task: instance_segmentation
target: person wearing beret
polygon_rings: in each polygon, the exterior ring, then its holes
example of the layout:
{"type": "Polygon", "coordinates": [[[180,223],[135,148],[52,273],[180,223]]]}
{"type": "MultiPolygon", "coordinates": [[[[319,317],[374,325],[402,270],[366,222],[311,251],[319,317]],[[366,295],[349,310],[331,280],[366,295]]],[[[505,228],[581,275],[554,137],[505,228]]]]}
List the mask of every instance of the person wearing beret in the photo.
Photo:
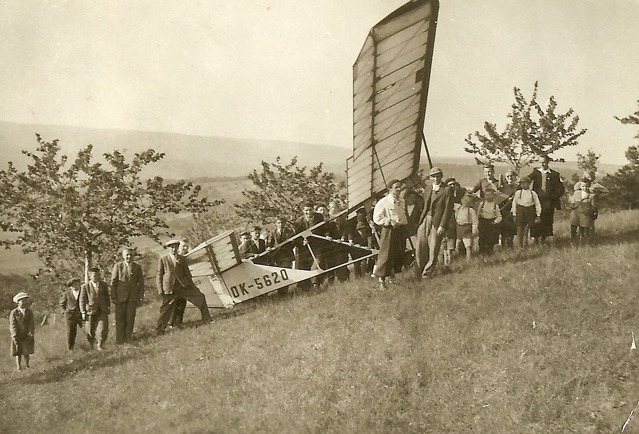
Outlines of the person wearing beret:
{"type": "Polygon", "coordinates": [[[30,359],[30,355],[34,353],[34,338],[35,324],[34,315],[30,307],[30,300],[28,294],[24,292],[20,292],[13,297],[13,300],[18,306],[10,312],[9,319],[9,329],[11,338],[10,347],[10,354],[15,357],[16,363],[16,370],[22,371],[22,360],[24,359],[26,368],[29,368],[30,359]]]}
{"type": "Polygon", "coordinates": [[[429,175],[433,182],[427,185],[423,192],[424,206],[418,224],[416,259],[416,274],[418,278],[429,277],[437,262],[441,243],[454,212],[454,197],[452,189],[443,183],[443,171],[436,166],[430,169],[429,175]]]}
{"type": "Polygon", "coordinates": [[[79,304],[80,294],[80,279],[76,278],[72,278],[67,281],[67,289],[62,293],[59,301],[59,305],[65,318],[67,342],[67,349],[72,350],[74,349],[78,328],[82,329],[83,323],[79,304]]]}
{"type": "Polygon", "coordinates": [[[176,301],[180,298],[189,301],[199,309],[202,317],[202,323],[212,323],[210,315],[204,294],[199,290],[193,281],[191,273],[186,262],[186,258],[179,254],[179,250],[181,242],[178,240],[172,240],[164,244],[169,250],[169,254],[161,257],[158,264],[158,270],[156,276],[156,283],[158,292],[162,298],[162,303],[160,307],[160,315],[156,324],[156,332],[161,335],[165,332],[171,317],[173,313],[176,301]]]}
{"type": "Polygon", "coordinates": [[[122,250],[122,256],[123,260],[115,264],[112,271],[110,285],[112,301],[115,307],[116,344],[121,344],[129,341],[133,333],[135,319],[137,308],[144,298],[144,279],[142,269],[140,265],[134,262],[135,250],[126,248],[122,250]]]}
{"type": "Polygon", "coordinates": [[[544,154],[541,158],[541,167],[534,169],[528,177],[532,180],[532,190],[537,193],[542,209],[539,224],[534,225],[530,230],[530,234],[535,240],[535,242],[544,243],[547,237],[553,237],[554,210],[561,210],[561,197],[565,191],[563,181],[559,173],[549,167],[550,157],[544,154]]]}
{"type": "Polygon", "coordinates": [[[108,336],[108,328],[110,309],[110,300],[108,286],[102,279],[100,269],[96,268],[92,268],[89,273],[89,281],[81,286],[79,305],[83,320],[86,320],[86,329],[87,339],[92,349],[93,349],[97,341],[97,350],[103,350],[108,336]]]}

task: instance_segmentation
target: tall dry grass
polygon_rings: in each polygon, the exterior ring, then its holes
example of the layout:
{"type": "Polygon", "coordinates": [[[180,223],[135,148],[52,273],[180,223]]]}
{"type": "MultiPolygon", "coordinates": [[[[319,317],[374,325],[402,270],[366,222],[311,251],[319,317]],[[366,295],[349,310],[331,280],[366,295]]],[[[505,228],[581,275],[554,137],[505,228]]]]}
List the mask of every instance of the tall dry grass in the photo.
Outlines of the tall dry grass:
{"type": "MultiPolygon", "coordinates": [[[[610,432],[618,430],[639,399],[636,375],[639,366],[637,352],[630,349],[632,331],[639,333],[637,293],[639,246],[639,212],[604,214],[598,223],[599,242],[595,246],[572,250],[565,241],[567,227],[558,223],[556,248],[532,248],[522,253],[498,252],[490,258],[455,262],[450,273],[417,283],[405,275],[383,292],[372,279],[356,280],[319,290],[258,299],[217,314],[216,325],[189,328],[157,338],[151,333],[158,308],[157,303],[140,309],[136,342],[101,352],[88,351],[85,341],[75,353],[64,351],[64,329],[61,320],[37,330],[33,368],[18,375],[7,355],[1,369],[2,409],[0,424],[2,432],[293,432],[472,432],[491,433],[610,432]]],[[[194,326],[199,315],[191,309],[186,316],[194,326]]],[[[637,432],[639,419],[628,426],[637,432]]],[[[0,331],[7,336],[5,319],[0,331]]]]}

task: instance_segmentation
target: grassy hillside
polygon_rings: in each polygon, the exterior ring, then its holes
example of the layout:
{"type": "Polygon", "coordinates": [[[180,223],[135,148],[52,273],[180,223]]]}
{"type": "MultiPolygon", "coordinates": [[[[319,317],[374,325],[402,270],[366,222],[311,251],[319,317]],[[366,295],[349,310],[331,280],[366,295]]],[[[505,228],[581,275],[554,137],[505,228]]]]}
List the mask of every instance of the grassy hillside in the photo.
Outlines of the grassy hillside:
{"type": "MultiPolygon", "coordinates": [[[[265,297],[216,314],[216,324],[189,328],[160,337],[151,334],[159,305],[153,304],[140,309],[135,343],[101,352],[88,352],[86,342],[74,354],[64,351],[64,324],[59,320],[37,330],[37,350],[31,370],[17,374],[8,355],[2,362],[0,432],[225,432],[478,432],[487,433],[616,432],[639,400],[637,352],[630,349],[632,331],[639,334],[637,291],[639,248],[639,213],[627,212],[601,216],[598,229],[600,240],[597,246],[574,250],[565,245],[567,226],[562,222],[556,248],[531,249],[521,254],[499,252],[489,259],[455,263],[452,272],[418,284],[406,276],[382,292],[370,277],[316,291],[265,297]]],[[[639,419],[630,422],[630,432],[639,432],[639,419]]],[[[193,325],[198,316],[192,309],[186,314],[193,325]]],[[[0,333],[7,337],[6,318],[0,325],[0,333]]]]}

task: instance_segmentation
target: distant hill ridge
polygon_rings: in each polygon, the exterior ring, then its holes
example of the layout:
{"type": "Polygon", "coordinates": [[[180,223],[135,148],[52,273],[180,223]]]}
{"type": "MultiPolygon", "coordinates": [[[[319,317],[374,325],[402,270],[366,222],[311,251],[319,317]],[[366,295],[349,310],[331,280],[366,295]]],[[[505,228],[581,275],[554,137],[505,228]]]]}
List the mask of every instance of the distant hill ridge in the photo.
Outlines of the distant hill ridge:
{"type": "MultiPolygon", "coordinates": [[[[21,150],[36,150],[35,134],[39,133],[47,141],[59,139],[64,153],[71,158],[82,148],[89,144],[94,144],[94,157],[115,150],[122,151],[129,159],[135,153],[151,148],[166,155],[164,159],[150,167],[147,176],[159,175],[169,179],[185,178],[206,181],[220,181],[224,178],[244,178],[254,169],[259,170],[261,161],[273,162],[278,155],[285,164],[296,155],[301,165],[314,166],[322,162],[326,171],[335,173],[338,179],[345,179],[346,160],[352,153],[350,149],[334,146],[245,138],[241,139],[224,137],[190,135],[174,133],[111,129],[99,129],[82,127],[38,124],[23,124],[0,121],[0,150],[2,169],[9,160],[22,168],[28,159],[21,154],[21,150]]],[[[470,155],[466,157],[433,157],[434,165],[441,166],[447,176],[455,176],[464,184],[474,181],[477,176],[481,176],[481,169],[470,155]]],[[[576,161],[552,164],[566,179],[578,171],[576,161]]],[[[600,176],[616,171],[620,166],[613,165],[600,165],[600,176]]],[[[498,165],[496,169],[498,175],[506,170],[507,165],[498,165]]],[[[422,155],[421,166],[427,168],[427,159],[422,155]]],[[[528,167],[521,172],[527,173],[528,167]]]]}
{"type": "Polygon", "coordinates": [[[20,168],[28,159],[21,154],[21,150],[36,150],[35,134],[39,133],[45,141],[59,139],[64,153],[72,158],[82,148],[89,144],[94,145],[94,157],[117,149],[130,158],[135,153],[151,148],[166,155],[163,160],[152,166],[148,176],[160,175],[167,178],[232,177],[246,176],[252,169],[259,169],[262,160],[272,162],[279,155],[285,163],[297,155],[300,165],[313,166],[322,162],[326,170],[342,174],[345,169],[345,161],[351,153],[349,149],[333,146],[270,140],[199,136],[173,133],[110,129],[100,129],[70,126],[31,124],[22,124],[0,121],[0,151],[3,162],[12,161],[20,168]]]}

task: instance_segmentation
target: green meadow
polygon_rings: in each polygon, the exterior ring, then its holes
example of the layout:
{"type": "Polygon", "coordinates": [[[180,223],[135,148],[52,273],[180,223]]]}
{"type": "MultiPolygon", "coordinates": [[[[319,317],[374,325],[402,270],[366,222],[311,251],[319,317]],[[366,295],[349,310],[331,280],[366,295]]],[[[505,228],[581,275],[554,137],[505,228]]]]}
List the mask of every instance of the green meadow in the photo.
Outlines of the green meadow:
{"type": "MultiPolygon", "coordinates": [[[[596,245],[575,249],[568,244],[566,220],[558,221],[555,246],[518,251],[498,251],[490,258],[457,259],[450,271],[416,283],[407,272],[385,290],[380,290],[375,280],[368,277],[319,289],[263,297],[214,314],[215,324],[197,327],[198,313],[193,309],[187,310],[188,327],[157,337],[152,332],[160,304],[153,302],[139,309],[134,343],[114,347],[112,326],[106,351],[90,351],[82,333],[77,350],[66,352],[64,324],[59,315],[36,329],[36,350],[30,369],[17,373],[8,354],[9,337],[6,317],[0,324],[7,348],[0,369],[0,433],[130,433],[209,433],[257,432],[278,433],[334,432],[355,433],[446,433],[450,432],[509,433],[618,432],[639,399],[638,383],[639,353],[631,349],[632,333],[639,334],[639,211],[601,214],[596,245]]],[[[639,415],[628,424],[627,432],[639,432],[639,415]]]]}

